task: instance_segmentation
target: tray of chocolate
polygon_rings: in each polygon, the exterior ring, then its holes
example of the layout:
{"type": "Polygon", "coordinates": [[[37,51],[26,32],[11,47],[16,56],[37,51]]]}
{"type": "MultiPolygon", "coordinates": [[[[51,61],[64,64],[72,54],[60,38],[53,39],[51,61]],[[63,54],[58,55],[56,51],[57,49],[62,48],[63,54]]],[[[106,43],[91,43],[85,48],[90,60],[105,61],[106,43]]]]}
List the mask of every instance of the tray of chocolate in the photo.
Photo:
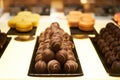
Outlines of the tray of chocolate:
{"type": "Polygon", "coordinates": [[[31,62],[28,73],[29,76],[44,77],[61,77],[82,76],[83,74],[79,59],[75,49],[75,47],[71,37],[65,32],[60,27],[58,23],[56,22],[53,23],[49,26],[51,27],[49,27],[37,37],[36,43],[33,54],[31,61],[31,62]]]}
{"type": "Polygon", "coordinates": [[[106,70],[106,72],[108,72],[110,76],[120,76],[120,31],[119,26],[118,28],[115,24],[111,23],[107,23],[106,27],[101,29],[99,34],[96,34],[95,38],[90,38],[100,58],[102,63],[103,63],[104,66],[106,70]]]}
{"type": "Polygon", "coordinates": [[[0,32],[0,57],[1,57],[3,53],[11,39],[10,37],[7,37],[6,33],[4,33],[0,32]]]}

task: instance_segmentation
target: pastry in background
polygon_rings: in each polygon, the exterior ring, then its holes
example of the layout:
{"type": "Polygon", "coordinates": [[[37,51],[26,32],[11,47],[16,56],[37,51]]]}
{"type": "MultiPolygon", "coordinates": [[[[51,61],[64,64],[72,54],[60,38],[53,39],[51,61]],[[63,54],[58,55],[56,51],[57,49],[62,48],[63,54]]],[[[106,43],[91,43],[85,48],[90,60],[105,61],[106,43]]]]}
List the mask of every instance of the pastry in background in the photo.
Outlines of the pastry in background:
{"type": "Polygon", "coordinates": [[[114,21],[118,23],[119,26],[120,24],[120,12],[116,13],[115,13],[113,17],[114,21]]]}
{"type": "Polygon", "coordinates": [[[8,21],[8,26],[12,28],[16,28],[17,31],[23,32],[27,32],[32,30],[34,28],[32,27],[37,27],[40,19],[40,15],[35,13],[31,13],[30,11],[23,11],[21,12],[20,12],[15,16],[8,21]]]}
{"type": "Polygon", "coordinates": [[[85,13],[81,15],[79,22],[79,29],[85,31],[90,31],[94,30],[95,19],[93,17],[90,13],[85,13]]]}
{"type": "Polygon", "coordinates": [[[94,30],[94,28],[95,20],[92,14],[90,13],[83,13],[79,11],[70,11],[68,15],[68,21],[69,27],[77,27],[81,30],[86,31],[90,31],[94,30]]]}
{"type": "Polygon", "coordinates": [[[78,25],[79,20],[82,13],[79,11],[70,11],[68,15],[68,23],[70,27],[77,27],[78,25]]]}

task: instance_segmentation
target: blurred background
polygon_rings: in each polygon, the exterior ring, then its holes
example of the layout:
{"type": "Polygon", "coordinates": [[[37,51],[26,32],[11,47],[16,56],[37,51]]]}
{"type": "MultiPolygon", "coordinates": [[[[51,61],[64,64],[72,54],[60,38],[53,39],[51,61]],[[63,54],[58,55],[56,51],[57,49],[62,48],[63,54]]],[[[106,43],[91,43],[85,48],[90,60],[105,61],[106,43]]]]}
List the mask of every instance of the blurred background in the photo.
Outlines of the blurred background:
{"type": "MultiPolygon", "coordinates": [[[[115,13],[120,11],[120,0],[61,0],[63,4],[64,8],[62,9],[64,9],[64,13],[67,14],[69,14],[67,13],[71,10],[79,10],[85,12],[93,12],[96,14],[94,15],[101,16],[106,16],[113,15],[115,13]]],[[[38,14],[43,14],[44,11],[44,14],[49,14],[51,2],[54,1],[61,1],[59,0],[0,0],[0,6],[3,10],[5,12],[10,12],[11,14],[12,15],[13,15],[20,11],[27,10],[31,10],[33,12],[40,13],[38,14]]]]}

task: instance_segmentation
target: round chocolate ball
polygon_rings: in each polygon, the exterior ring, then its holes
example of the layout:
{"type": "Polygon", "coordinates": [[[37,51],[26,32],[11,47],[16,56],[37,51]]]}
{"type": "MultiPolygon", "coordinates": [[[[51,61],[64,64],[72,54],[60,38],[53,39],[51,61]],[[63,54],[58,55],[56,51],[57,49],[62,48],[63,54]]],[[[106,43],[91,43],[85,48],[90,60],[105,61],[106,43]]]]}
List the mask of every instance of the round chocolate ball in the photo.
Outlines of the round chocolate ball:
{"type": "Polygon", "coordinates": [[[51,39],[50,45],[51,51],[52,49],[55,53],[60,50],[62,44],[62,40],[58,37],[54,37],[56,38],[51,39]]]}
{"type": "Polygon", "coordinates": [[[111,67],[111,71],[114,73],[118,73],[119,75],[120,71],[120,61],[116,61],[118,60],[114,61],[111,67]]]}
{"type": "Polygon", "coordinates": [[[97,44],[100,45],[104,43],[105,41],[105,40],[101,38],[102,39],[98,39],[97,44]]]}
{"type": "Polygon", "coordinates": [[[110,34],[108,32],[104,32],[104,35],[103,33],[102,38],[104,38],[104,39],[110,34]]]}
{"type": "Polygon", "coordinates": [[[102,49],[102,53],[104,54],[109,51],[110,51],[110,48],[107,46],[102,49]]]}
{"type": "Polygon", "coordinates": [[[120,51],[120,46],[117,46],[112,49],[116,52],[120,51]]]}
{"type": "Polygon", "coordinates": [[[42,60],[42,54],[38,54],[37,56],[36,54],[35,61],[36,62],[40,60],[42,60]]]}
{"type": "Polygon", "coordinates": [[[102,28],[100,31],[101,36],[105,31],[106,33],[106,28],[102,28]]]}
{"type": "Polygon", "coordinates": [[[43,52],[42,57],[42,61],[43,59],[46,63],[47,62],[51,60],[54,59],[55,55],[53,51],[49,49],[45,49],[43,52]]]}
{"type": "Polygon", "coordinates": [[[110,44],[110,48],[113,48],[119,45],[119,42],[118,41],[114,41],[110,44]]]}
{"type": "Polygon", "coordinates": [[[113,51],[109,51],[105,53],[105,57],[106,59],[111,56],[115,54],[113,51]]]}
{"type": "Polygon", "coordinates": [[[65,32],[63,34],[63,41],[68,41],[70,38],[69,34],[65,32]]]}
{"type": "Polygon", "coordinates": [[[67,73],[73,73],[77,72],[78,68],[78,63],[72,60],[67,60],[65,64],[64,65],[64,71],[67,73]]]}
{"type": "Polygon", "coordinates": [[[37,53],[36,51],[36,55],[41,54],[43,53],[43,49],[42,48],[38,48],[37,53]]]}
{"type": "Polygon", "coordinates": [[[49,61],[47,66],[48,72],[49,73],[60,73],[61,71],[61,67],[60,63],[56,60],[53,60],[49,61]]]}
{"type": "Polygon", "coordinates": [[[36,61],[35,67],[35,71],[38,73],[46,73],[47,69],[47,66],[45,62],[40,60],[37,62],[36,61]]]}
{"type": "Polygon", "coordinates": [[[101,50],[106,47],[107,47],[107,43],[105,42],[101,42],[101,44],[99,44],[99,46],[101,50]]]}
{"type": "Polygon", "coordinates": [[[76,61],[76,59],[74,55],[69,54],[68,56],[68,60],[71,60],[76,61]]]}
{"type": "Polygon", "coordinates": [[[67,55],[67,51],[62,49],[63,50],[59,50],[56,54],[56,60],[57,60],[62,64],[63,64],[67,61],[68,57],[67,55]]]}
{"type": "Polygon", "coordinates": [[[69,55],[73,55],[74,57],[74,52],[71,50],[67,50],[67,54],[69,55]]]}
{"type": "Polygon", "coordinates": [[[107,59],[107,63],[111,65],[116,59],[115,55],[111,55],[113,56],[109,56],[107,59]]]}

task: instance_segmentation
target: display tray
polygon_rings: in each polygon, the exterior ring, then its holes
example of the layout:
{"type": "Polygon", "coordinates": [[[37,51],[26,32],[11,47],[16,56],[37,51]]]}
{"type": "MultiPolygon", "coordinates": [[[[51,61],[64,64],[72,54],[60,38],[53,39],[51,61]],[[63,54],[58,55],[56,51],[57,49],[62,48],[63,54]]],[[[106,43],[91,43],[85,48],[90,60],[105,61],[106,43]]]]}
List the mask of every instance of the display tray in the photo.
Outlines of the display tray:
{"type": "Polygon", "coordinates": [[[110,65],[109,65],[106,63],[104,55],[103,56],[102,52],[97,44],[94,39],[95,38],[91,38],[90,36],[90,39],[95,49],[96,50],[99,57],[107,73],[111,76],[116,76],[120,77],[120,73],[116,73],[110,69],[110,65]]]}
{"type": "Polygon", "coordinates": [[[20,32],[18,31],[14,28],[10,28],[8,32],[7,31],[7,35],[23,35],[21,34],[28,35],[35,35],[36,29],[38,28],[34,27],[33,28],[31,31],[27,32],[20,32]]]}
{"type": "Polygon", "coordinates": [[[81,30],[77,27],[70,27],[70,30],[71,34],[96,34],[97,33],[96,30],[90,31],[83,31],[81,30]]]}
{"type": "Polygon", "coordinates": [[[3,47],[0,51],[0,58],[2,56],[9,43],[11,39],[11,37],[7,37],[6,40],[6,42],[3,47]]]}
{"type": "MultiPolygon", "coordinates": [[[[38,38],[40,37],[37,37],[36,43],[34,49],[33,55],[31,61],[28,73],[29,76],[42,77],[67,77],[78,76],[82,76],[83,74],[82,70],[78,56],[75,48],[74,47],[73,51],[75,54],[76,59],[78,64],[78,69],[76,73],[70,73],[72,74],[68,73],[64,73],[54,74],[45,73],[45,74],[36,73],[34,67],[35,63],[35,59],[36,53],[38,46],[38,38]]],[[[72,41],[72,38],[71,39],[72,41]]]]}

